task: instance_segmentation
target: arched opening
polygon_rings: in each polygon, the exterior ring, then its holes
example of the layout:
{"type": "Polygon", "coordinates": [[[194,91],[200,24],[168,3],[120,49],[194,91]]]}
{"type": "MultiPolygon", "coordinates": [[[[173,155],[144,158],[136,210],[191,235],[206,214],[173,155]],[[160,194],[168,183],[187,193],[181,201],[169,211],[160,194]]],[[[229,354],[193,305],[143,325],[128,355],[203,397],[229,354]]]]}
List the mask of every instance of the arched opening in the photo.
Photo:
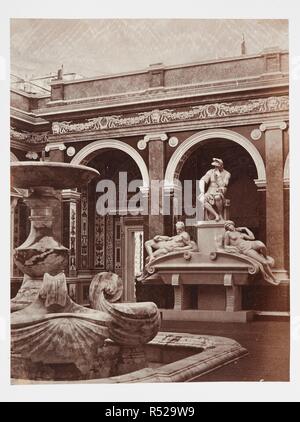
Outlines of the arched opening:
{"type": "Polygon", "coordinates": [[[229,213],[230,219],[234,220],[239,227],[241,225],[248,226],[258,237],[259,233],[259,212],[257,188],[254,181],[257,177],[257,172],[256,167],[249,153],[241,146],[229,140],[228,139],[207,139],[191,148],[185,156],[185,160],[179,173],[178,178],[184,188],[184,181],[190,180],[193,184],[193,206],[196,206],[196,184],[201,178],[211,167],[211,163],[214,157],[221,158],[224,163],[224,168],[231,173],[230,182],[226,196],[230,201],[229,213]]]}
{"type": "Polygon", "coordinates": [[[173,187],[187,157],[190,155],[190,151],[197,145],[207,140],[219,139],[230,140],[243,147],[251,156],[255,165],[257,172],[257,179],[260,184],[266,184],[266,172],[263,160],[259,152],[253,144],[246,138],[242,135],[231,130],[223,129],[208,129],[195,134],[188,138],[176,149],[168,163],[165,174],[165,187],[173,187]]]}
{"type": "MultiPolygon", "coordinates": [[[[97,169],[101,175],[86,186],[81,188],[80,223],[79,261],[80,265],[79,273],[87,273],[91,275],[104,271],[111,271],[120,275],[124,284],[124,300],[129,301],[135,300],[135,277],[143,269],[143,245],[144,241],[143,234],[144,220],[142,214],[137,212],[142,204],[138,203],[136,209],[130,208],[131,198],[139,191],[139,187],[143,187],[145,180],[136,161],[126,152],[118,149],[102,148],[92,152],[84,157],[84,164],[97,169]],[[106,194],[112,187],[116,190],[112,193],[112,202],[104,201],[106,194]],[[128,186],[132,181],[137,181],[135,192],[127,192],[128,186]],[[106,207],[105,216],[99,213],[99,205],[101,201],[106,207]]],[[[88,298],[88,284],[82,294],[84,303],[88,298]]]]}

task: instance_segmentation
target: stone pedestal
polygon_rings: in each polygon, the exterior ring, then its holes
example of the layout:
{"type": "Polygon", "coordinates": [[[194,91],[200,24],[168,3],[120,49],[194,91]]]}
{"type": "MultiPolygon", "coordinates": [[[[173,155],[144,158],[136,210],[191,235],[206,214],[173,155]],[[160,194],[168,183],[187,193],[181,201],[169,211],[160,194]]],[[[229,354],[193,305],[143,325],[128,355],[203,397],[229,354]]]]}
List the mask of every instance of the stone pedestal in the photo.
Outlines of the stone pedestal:
{"type": "Polygon", "coordinates": [[[197,235],[197,243],[199,251],[204,254],[209,254],[212,252],[216,251],[222,239],[224,232],[224,222],[206,221],[200,221],[196,223],[197,235]]]}
{"type": "Polygon", "coordinates": [[[14,256],[14,260],[17,266],[24,274],[23,282],[21,287],[16,296],[12,301],[12,310],[15,311],[21,309],[34,301],[41,286],[42,280],[44,273],[57,274],[65,269],[68,262],[68,250],[57,241],[53,232],[53,209],[59,201],[59,197],[54,189],[43,187],[35,187],[32,191],[28,198],[24,200],[31,210],[30,221],[31,219],[31,229],[28,237],[22,245],[15,249],[14,256]]]}
{"type": "Polygon", "coordinates": [[[12,311],[16,311],[25,307],[30,304],[36,299],[44,274],[56,275],[64,271],[68,263],[68,249],[61,244],[55,229],[60,222],[55,210],[60,208],[61,196],[59,192],[63,189],[81,185],[88,182],[91,178],[100,174],[95,170],[84,166],[55,162],[15,162],[11,164],[12,187],[22,189],[29,189],[29,194],[25,201],[31,211],[30,219],[31,223],[30,233],[24,243],[15,249],[14,260],[17,266],[24,274],[23,283],[17,295],[12,301],[12,311]]]}
{"type": "Polygon", "coordinates": [[[147,134],[145,137],[148,144],[149,170],[149,177],[151,181],[151,186],[149,194],[149,239],[153,238],[156,234],[164,233],[164,216],[161,212],[163,204],[162,201],[162,185],[164,178],[164,171],[165,149],[164,142],[167,138],[166,134],[156,133],[152,134],[147,134]]]}
{"type": "Polygon", "coordinates": [[[14,235],[14,229],[15,211],[18,200],[23,197],[22,196],[16,189],[12,188],[10,196],[11,202],[11,209],[10,220],[11,224],[10,237],[10,248],[11,246],[10,253],[10,260],[11,258],[10,265],[10,273],[12,278],[13,276],[13,269],[14,265],[13,258],[14,235]]]}
{"type": "Polygon", "coordinates": [[[174,286],[174,309],[179,310],[188,309],[191,301],[191,293],[188,286],[185,286],[180,283],[180,278],[179,274],[173,274],[172,279],[172,286],[174,286]]]}
{"type": "Polygon", "coordinates": [[[266,187],[266,242],[270,256],[274,257],[275,263],[275,268],[273,272],[278,280],[283,281],[288,281],[288,275],[284,265],[284,227],[285,223],[284,218],[284,197],[283,174],[283,131],[287,127],[286,122],[269,122],[261,124],[260,129],[265,132],[266,167],[267,184],[266,187]]]}

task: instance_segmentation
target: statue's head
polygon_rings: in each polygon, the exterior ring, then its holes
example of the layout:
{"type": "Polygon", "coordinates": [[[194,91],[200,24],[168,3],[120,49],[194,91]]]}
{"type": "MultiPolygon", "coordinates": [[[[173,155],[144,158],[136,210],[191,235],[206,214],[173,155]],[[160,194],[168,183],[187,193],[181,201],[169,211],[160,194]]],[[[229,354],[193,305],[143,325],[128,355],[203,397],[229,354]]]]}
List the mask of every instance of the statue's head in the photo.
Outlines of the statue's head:
{"type": "Polygon", "coordinates": [[[175,226],[176,226],[176,232],[179,233],[183,232],[185,228],[185,226],[183,222],[179,221],[180,222],[177,222],[175,226]]]}
{"type": "Polygon", "coordinates": [[[224,227],[226,231],[234,231],[235,229],[235,223],[233,221],[229,220],[227,220],[226,222],[225,220],[224,227]]]}
{"type": "Polygon", "coordinates": [[[217,168],[222,168],[224,167],[223,160],[219,158],[213,158],[213,160],[211,164],[213,166],[217,168]]]}

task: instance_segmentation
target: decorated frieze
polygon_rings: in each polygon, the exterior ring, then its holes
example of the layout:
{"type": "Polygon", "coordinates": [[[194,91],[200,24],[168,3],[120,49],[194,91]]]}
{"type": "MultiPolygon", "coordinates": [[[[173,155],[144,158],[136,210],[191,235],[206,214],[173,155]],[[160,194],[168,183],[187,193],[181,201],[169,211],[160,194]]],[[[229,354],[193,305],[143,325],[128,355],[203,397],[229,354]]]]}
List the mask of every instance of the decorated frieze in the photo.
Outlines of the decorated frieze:
{"type": "Polygon", "coordinates": [[[163,110],[157,109],[147,112],[136,113],[129,116],[119,115],[101,116],[83,121],[79,123],[72,123],[71,121],[55,122],[52,123],[52,130],[53,134],[62,134],[87,131],[97,131],[122,128],[136,126],[144,126],[184,121],[219,118],[257,113],[265,113],[281,111],[287,111],[289,107],[288,96],[272,96],[272,97],[253,99],[246,101],[242,101],[215,103],[193,106],[182,110],[164,109],[163,110]]]}
{"type": "Polygon", "coordinates": [[[24,131],[21,132],[16,130],[16,129],[11,127],[10,131],[10,135],[12,140],[19,141],[23,142],[27,144],[36,144],[47,143],[48,141],[48,132],[40,132],[32,133],[24,131]]]}

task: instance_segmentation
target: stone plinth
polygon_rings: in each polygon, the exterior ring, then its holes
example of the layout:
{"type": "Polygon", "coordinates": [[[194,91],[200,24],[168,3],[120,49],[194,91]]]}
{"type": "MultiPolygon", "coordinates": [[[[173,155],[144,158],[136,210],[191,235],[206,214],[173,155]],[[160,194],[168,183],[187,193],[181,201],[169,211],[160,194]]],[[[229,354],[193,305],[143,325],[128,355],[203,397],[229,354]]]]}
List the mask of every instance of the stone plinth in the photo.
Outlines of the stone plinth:
{"type": "Polygon", "coordinates": [[[217,250],[217,246],[221,241],[222,237],[224,233],[224,222],[206,221],[200,221],[196,223],[197,235],[197,242],[199,251],[203,254],[209,254],[217,250]]]}
{"type": "Polygon", "coordinates": [[[219,321],[246,322],[252,319],[254,312],[242,309],[241,292],[243,286],[252,284],[254,275],[259,272],[259,267],[252,261],[243,255],[231,254],[221,250],[208,254],[197,252],[179,252],[171,253],[154,261],[151,268],[152,275],[142,283],[151,284],[160,282],[174,287],[174,309],[161,309],[163,319],[178,320],[211,321],[219,321]]]}

